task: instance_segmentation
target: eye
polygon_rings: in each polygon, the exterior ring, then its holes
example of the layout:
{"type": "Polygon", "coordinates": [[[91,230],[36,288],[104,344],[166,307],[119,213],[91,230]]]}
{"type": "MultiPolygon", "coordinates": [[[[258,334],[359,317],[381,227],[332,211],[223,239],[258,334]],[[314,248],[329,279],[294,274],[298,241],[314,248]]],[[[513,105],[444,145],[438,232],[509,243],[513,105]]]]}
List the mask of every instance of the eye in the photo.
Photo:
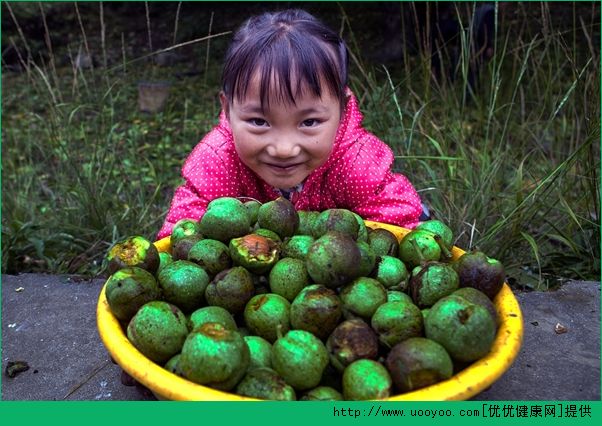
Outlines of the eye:
{"type": "Polygon", "coordinates": [[[302,126],[307,127],[313,127],[319,124],[320,123],[319,120],[315,119],[307,119],[302,122],[302,126]]]}
{"type": "Polygon", "coordinates": [[[253,118],[248,120],[248,122],[252,125],[258,127],[263,127],[268,125],[267,121],[263,119],[259,118],[253,118]]]}

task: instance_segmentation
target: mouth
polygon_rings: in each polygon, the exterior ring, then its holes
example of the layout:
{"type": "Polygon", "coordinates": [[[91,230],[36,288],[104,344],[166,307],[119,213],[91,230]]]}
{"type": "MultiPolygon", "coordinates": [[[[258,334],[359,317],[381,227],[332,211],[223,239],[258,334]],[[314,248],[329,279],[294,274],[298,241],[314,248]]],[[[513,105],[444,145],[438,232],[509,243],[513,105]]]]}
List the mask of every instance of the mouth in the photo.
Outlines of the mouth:
{"type": "Polygon", "coordinates": [[[289,173],[294,171],[303,164],[302,162],[298,162],[292,163],[293,162],[285,163],[281,163],[267,162],[265,163],[264,163],[267,167],[277,173],[289,173]]]}

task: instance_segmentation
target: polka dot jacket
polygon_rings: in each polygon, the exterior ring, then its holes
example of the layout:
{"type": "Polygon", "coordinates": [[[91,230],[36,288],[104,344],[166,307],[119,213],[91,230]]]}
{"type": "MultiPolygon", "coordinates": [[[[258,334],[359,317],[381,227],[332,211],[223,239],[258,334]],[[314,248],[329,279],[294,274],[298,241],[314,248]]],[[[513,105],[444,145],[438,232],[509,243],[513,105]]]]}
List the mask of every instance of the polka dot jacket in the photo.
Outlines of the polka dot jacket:
{"type": "MultiPolygon", "coordinates": [[[[387,145],[361,126],[363,116],[359,110],[355,96],[349,92],[349,98],[336,137],[331,154],[325,163],[311,173],[300,187],[300,191],[292,194],[290,198],[297,210],[308,210],[321,211],[331,208],[345,208],[355,212],[365,219],[411,228],[417,225],[422,209],[421,201],[414,187],[406,177],[392,172],[391,168],[394,158],[391,150],[387,145]]],[[[221,111],[219,124],[206,135],[186,159],[182,172],[185,183],[176,189],[169,211],[157,238],[168,236],[177,221],[184,218],[199,220],[203,215],[210,200],[221,197],[250,197],[265,203],[282,195],[280,191],[266,183],[239,160],[233,141],[233,136],[224,112],[221,111]]]]}

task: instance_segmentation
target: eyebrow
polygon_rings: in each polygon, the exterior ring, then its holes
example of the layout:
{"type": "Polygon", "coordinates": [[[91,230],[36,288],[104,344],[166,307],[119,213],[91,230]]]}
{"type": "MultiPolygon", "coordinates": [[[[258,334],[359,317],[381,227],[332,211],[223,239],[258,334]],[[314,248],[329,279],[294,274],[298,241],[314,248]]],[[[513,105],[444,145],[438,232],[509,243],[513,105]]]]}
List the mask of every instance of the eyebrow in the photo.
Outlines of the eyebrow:
{"type": "MultiPolygon", "coordinates": [[[[253,104],[246,104],[239,107],[241,112],[249,114],[256,113],[264,113],[264,111],[259,104],[251,103],[253,104]]],[[[297,111],[297,114],[302,115],[313,114],[317,114],[324,113],[328,111],[328,107],[309,107],[304,109],[297,111]]]]}
{"type": "Polygon", "coordinates": [[[320,107],[314,108],[315,107],[310,107],[297,111],[300,113],[299,114],[303,115],[317,113],[317,114],[324,113],[328,111],[328,108],[324,107],[320,107]]]}
{"type": "Polygon", "coordinates": [[[260,105],[258,104],[244,104],[239,107],[241,112],[246,113],[262,113],[264,112],[260,105]]]}

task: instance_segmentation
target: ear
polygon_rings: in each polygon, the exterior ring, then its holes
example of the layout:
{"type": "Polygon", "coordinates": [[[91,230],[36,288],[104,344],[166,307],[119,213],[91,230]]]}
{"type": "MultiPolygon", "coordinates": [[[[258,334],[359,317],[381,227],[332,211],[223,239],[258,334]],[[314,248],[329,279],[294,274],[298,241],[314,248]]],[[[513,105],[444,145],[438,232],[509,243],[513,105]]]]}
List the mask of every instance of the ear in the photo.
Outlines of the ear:
{"type": "Polygon", "coordinates": [[[221,90],[219,96],[222,109],[225,113],[227,118],[229,118],[229,103],[227,98],[224,92],[222,91],[221,90]]]}

